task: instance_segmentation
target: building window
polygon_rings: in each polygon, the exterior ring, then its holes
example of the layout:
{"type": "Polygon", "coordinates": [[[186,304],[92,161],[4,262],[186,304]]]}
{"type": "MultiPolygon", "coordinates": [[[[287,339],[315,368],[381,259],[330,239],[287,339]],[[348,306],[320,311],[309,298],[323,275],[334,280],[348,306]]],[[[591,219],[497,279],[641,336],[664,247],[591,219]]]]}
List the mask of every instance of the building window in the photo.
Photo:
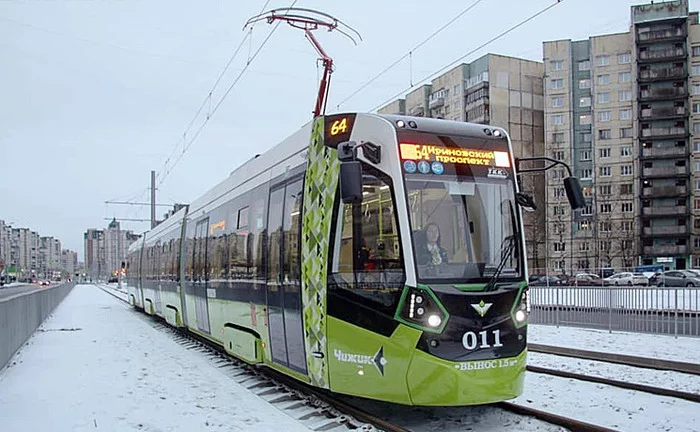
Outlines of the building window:
{"type": "Polygon", "coordinates": [[[694,240],[694,248],[700,248],[700,239],[699,237],[696,237],[692,240],[694,240]]]}
{"type": "Polygon", "coordinates": [[[557,132],[559,133],[554,133],[552,134],[552,138],[554,143],[562,143],[565,141],[564,138],[564,133],[562,132],[557,132]]]}
{"type": "Polygon", "coordinates": [[[592,178],[592,169],[588,168],[586,169],[582,169],[581,172],[581,179],[583,180],[592,178]]]}
{"type": "Polygon", "coordinates": [[[553,209],[553,214],[556,216],[561,216],[565,215],[565,210],[563,206],[554,206],[553,209]]]}
{"type": "Polygon", "coordinates": [[[700,141],[694,141],[693,144],[693,152],[700,152],[700,141]]]}
{"type": "Polygon", "coordinates": [[[622,120],[630,120],[632,117],[632,110],[630,109],[621,109],[619,112],[619,119],[622,120]]]}
{"type": "Polygon", "coordinates": [[[593,187],[583,187],[582,189],[584,197],[591,197],[593,194],[593,187]]]}
{"type": "Polygon", "coordinates": [[[693,132],[696,133],[700,133],[700,122],[693,122],[693,132]]]}
{"type": "Polygon", "coordinates": [[[620,138],[632,138],[633,136],[633,129],[631,128],[621,128],[620,131],[620,135],[619,133],[620,138]]]}
{"type": "Polygon", "coordinates": [[[622,157],[631,156],[632,154],[632,147],[630,146],[624,146],[620,148],[620,156],[622,157]]]}
{"type": "Polygon", "coordinates": [[[608,92],[602,92],[597,94],[597,103],[602,104],[609,103],[610,101],[610,93],[608,92]]]}
{"type": "Polygon", "coordinates": [[[611,176],[611,168],[608,166],[604,166],[599,168],[599,172],[601,177],[607,177],[611,176]]]}
{"type": "Polygon", "coordinates": [[[692,110],[693,114],[700,114],[700,103],[693,103],[692,106],[692,110]]]}
{"type": "Polygon", "coordinates": [[[552,101],[552,107],[563,107],[564,105],[564,101],[563,97],[559,96],[554,96],[556,97],[552,97],[551,103],[552,101]]]}
{"type": "Polygon", "coordinates": [[[591,97],[581,97],[579,100],[579,106],[582,107],[590,107],[591,105],[591,97]]]}
{"type": "MultiPolygon", "coordinates": [[[[587,205],[581,209],[581,215],[584,216],[591,216],[593,213],[592,207],[591,205],[587,205]]],[[[588,222],[587,220],[586,222],[588,222]]]]}
{"type": "Polygon", "coordinates": [[[554,188],[554,197],[557,198],[562,198],[565,196],[565,192],[564,188],[556,187],[558,188],[554,188]]]}
{"type": "Polygon", "coordinates": [[[564,87],[563,84],[563,79],[552,79],[551,82],[551,88],[554,89],[561,89],[564,87]]]}
{"type": "Polygon", "coordinates": [[[563,70],[563,60],[553,60],[551,61],[550,62],[550,67],[552,71],[556,71],[563,70]]]}
{"type": "Polygon", "coordinates": [[[691,89],[692,96],[693,95],[700,95],[700,83],[693,83],[691,89]]]}
{"type": "Polygon", "coordinates": [[[580,114],[579,117],[579,123],[582,125],[590,125],[592,122],[592,116],[589,114],[580,114]]]}
{"type": "Polygon", "coordinates": [[[692,49],[692,56],[700,56],[700,46],[693,46],[692,49]]]}
{"type": "Polygon", "coordinates": [[[606,195],[611,195],[611,191],[612,191],[611,185],[600,185],[599,188],[600,194],[605,196],[606,195]]]}
{"type": "Polygon", "coordinates": [[[591,88],[591,80],[589,79],[582,79],[580,80],[579,81],[579,89],[587,89],[591,88]]]}
{"type": "Polygon", "coordinates": [[[692,75],[700,75],[700,65],[692,65],[692,75]]]}
{"type": "Polygon", "coordinates": [[[603,75],[598,75],[598,85],[606,85],[610,83],[610,75],[608,74],[601,74],[603,75]]]}
{"type": "Polygon", "coordinates": [[[600,158],[609,158],[611,153],[611,152],[610,148],[602,148],[600,149],[599,150],[600,158]]]}
{"type": "Polygon", "coordinates": [[[564,159],[564,151],[562,150],[557,150],[553,152],[553,158],[560,161],[564,159]]]}
{"type": "Polygon", "coordinates": [[[624,183],[619,186],[621,196],[622,195],[631,195],[633,192],[633,184],[629,183],[624,183]]]}
{"type": "Polygon", "coordinates": [[[589,251],[589,243],[587,242],[583,242],[579,243],[579,251],[589,251]]]}
{"type": "Polygon", "coordinates": [[[564,170],[562,169],[555,169],[552,173],[552,179],[556,180],[564,178],[564,170]]]}
{"type": "Polygon", "coordinates": [[[622,90],[618,91],[618,100],[621,102],[631,101],[632,99],[632,91],[630,90],[622,90]]]}
{"type": "Polygon", "coordinates": [[[624,202],[621,204],[622,212],[626,213],[629,213],[633,211],[633,204],[630,202],[624,202]]]}
{"type": "Polygon", "coordinates": [[[694,210],[700,210],[700,199],[696,199],[698,198],[694,199],[694,210]]]}
{"type": "MultiPolygon", "coordinates": [[[[586,230],[584,231],[590,230],[591,226],[591,222],[588,220],[582,220],[579,224],[579,229],[582,230],[586,230]]],[[[583,211],[582,209],[582,213],[583,215],[583,211]]]]}
{"type": "Polygon", "coordinates": [[[618,54],[618,63],[621,64],[626,64],[631,63],[631,53],[620,53],[622,54],[618,54]]]}
{"type": "Polygon", "coordinates": [[[561,242],[555,242],[554,245],[554,251],[559,252],[564,252],[565,250],[565,244],[567,243],[561,242]]]}
{"type": "Polygon", "coordinates": [[[620,72],[622,73],[618,73],[618,82],[620,83],[624,83],[631,82],[631,72],[620,72]]]}
{"type": "Polygon", "coordinates": [[[584,150],[582,151],[581,152],[581,161],[590,161],[591,159],[591,151],[589,150],[584,150]]]}
{"type": "Polygon", "coordinates": [[[590,143],[592,140],[592,135],[590,132],[586,132],[581,134],[581,138],[582,142],[590,143]]]}
{"type": "Polygon", "coordinates": [[[632,222],[630,221],[622,221],[620,225],[621,231],[623,231],[627,232],[632,231],[632,222]]]}
{"type": "Polygon", "coordinates": [[[556,125],[563,125],[564,123],[564,115],[553,115],[552,118],[553,124],[556,125]]]}
{"type": "Polygon", "coordinates": [[[599,121],[604,122],[612,121],[611,120],[611,111],[600,111],[599,114],[599,121]]]}
{"type": "Polygon", "coordinates": [[[612,209],[612,205],[608,203],[605,203],[600,205],[600,213],[611,213],[612,209]]]}
{"type": "Polygon", "coordinates": [[[597,66],[605,66],[610,65],[610,57],[607,55],[596,56],[596,62],[597,66]]]}
{"type": "Polygon", "coordinates": [[[632,165],[621,165],[620,167],[621,175],[624,176],[629,176],[633,174],[632,171],[632,165]]]}
{"type": "Polygon", "coordinates": [[[602,232],[611,232],[612,230],[612,224],[609,222],[601,222],[599,225],[599,231],[602,232]]]}
{"type": "Polygon", "coordinates": [[[602,129],[598,131],[598,138],[601,140],[611,139],[612,136],[611,129],[602,129]]]}
{"type": "Polygon", "coordinates": [[[590,70],[590,62],[589,60],[586,60],[578,62],[578,70],[581,71],[586,71],[590,70]]]}

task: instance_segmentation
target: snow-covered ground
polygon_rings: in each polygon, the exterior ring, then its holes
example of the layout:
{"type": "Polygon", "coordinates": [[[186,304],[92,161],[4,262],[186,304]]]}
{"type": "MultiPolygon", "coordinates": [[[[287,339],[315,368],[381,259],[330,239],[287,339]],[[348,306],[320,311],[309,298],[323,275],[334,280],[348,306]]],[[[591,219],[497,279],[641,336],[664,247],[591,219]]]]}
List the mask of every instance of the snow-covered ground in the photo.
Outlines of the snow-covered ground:
{"type": "Polygon", "coordinates": [[[675,338],[671,335],[660,335],[625,332],[615,332],[611,333],[605,330],[539,325],[528,325],[528,342],[540,344],[574,348],[595,351],[663,359],[694,363],[700,363],[700,337],[680,337],[675,338]]]}
{"type": "Polygon", "coordinates": [[[78,285],[0,374],[0,431],[79,431],[84,430],[137,431],[259,431],[282,430],[286,432],[308,430],[304,425],[273,407],[232,380],[220,370],[213,366],[199,353],[185,349],[163,333],[155,329],[125,304],[90,285],[78,285]]]}

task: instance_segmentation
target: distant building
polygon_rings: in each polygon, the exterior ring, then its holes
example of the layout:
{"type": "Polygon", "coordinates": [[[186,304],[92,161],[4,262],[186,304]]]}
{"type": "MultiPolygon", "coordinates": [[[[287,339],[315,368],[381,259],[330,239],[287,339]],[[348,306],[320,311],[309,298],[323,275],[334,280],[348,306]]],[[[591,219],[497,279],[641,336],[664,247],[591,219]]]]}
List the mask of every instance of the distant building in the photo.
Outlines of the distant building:
{"type": "Polygon", "coordinates": [[[90,229],[84,234],[85,262],[86,269],[88,276],[97,279],[107,278],[108,277],[121,269],[121,263],[126,261],[126,253],[129,247],[139,236],[128,230],[122,230],[119,223],[115,217],[105,230],[90,229]]]}
{"type": "Polygon", "coordinates": [[[76,252],[65,249],[61,253],[61,269],[64,276],[71,277],[78,271],[78,256],[76,252]]]}
{"type": "Polygon", "coordinates": [[[550,268],[565,272],[594,271],[603,267],[628,268],[641,264],[660,264],[670,268],[683,269],[700,267],[700,29],[697,12],[689,13],[687,0],[631,6],[631,30],[623,33],[595,36],[579,41],[563,40],[544,42],[545,82],[545,131],[547,155],[566,161],[581,180],[588,207],[571,212],[561,184],[563,169],[552,169],[547,175],[547,211],[548,263],[550,268]]]}

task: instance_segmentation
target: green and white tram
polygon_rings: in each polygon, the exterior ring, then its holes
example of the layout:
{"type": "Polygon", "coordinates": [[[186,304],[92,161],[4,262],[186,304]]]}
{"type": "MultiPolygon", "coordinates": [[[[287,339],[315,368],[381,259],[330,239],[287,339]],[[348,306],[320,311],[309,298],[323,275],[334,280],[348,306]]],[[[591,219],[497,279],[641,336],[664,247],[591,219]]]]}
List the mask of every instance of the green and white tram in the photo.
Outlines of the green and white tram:
{"type": "Polygon", "coordinates": [[[209,339],[245,361],[271,367],[307,383],[336,392],[409,405],[459,405],[482,404],[514,398],[522,392],[526,365],[527,294],[525,249],[514,157],[506,131],[497,127],[425,118],[351,113],[319,117],[269,151],[248,161],[213,189],[147,233],[129,250],[128,287],[132,304],[209,339]]]}

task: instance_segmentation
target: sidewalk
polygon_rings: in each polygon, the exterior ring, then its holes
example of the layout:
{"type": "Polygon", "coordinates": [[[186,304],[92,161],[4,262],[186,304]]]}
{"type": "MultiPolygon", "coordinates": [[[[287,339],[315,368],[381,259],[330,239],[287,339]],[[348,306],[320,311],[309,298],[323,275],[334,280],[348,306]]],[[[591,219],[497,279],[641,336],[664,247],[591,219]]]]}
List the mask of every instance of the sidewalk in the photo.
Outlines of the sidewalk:
{"type": "Polygon", "coordinates": [[[92,285],[78,285],[38,330],[4,370],[0,371],[0,432],[33,431],[236,431],[309,431],[307,427],[276,409],[232,380],[210,364],[198,353],[189,351],[152,327],[127,305],[92,285]]]}

